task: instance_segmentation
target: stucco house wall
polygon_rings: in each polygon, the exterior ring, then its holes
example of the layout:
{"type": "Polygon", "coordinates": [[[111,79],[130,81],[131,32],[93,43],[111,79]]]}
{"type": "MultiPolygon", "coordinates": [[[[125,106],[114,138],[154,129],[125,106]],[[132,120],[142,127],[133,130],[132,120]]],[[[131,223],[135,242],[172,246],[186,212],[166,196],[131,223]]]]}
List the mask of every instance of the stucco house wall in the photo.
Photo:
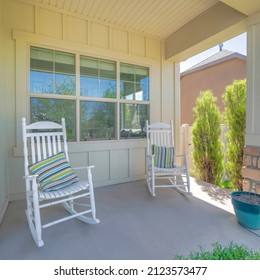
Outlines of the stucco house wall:
{"type": "Polygon", "coordinates": [[[239,58],[232,58],[227,60],[218,62],[217,61],[211,66],[204,65],[203,69],[199,68],[186,73],[185,72],[181,74],[181,124],[187,124],[192,125],[194,121],[194,115],[193,108],[195,107],[197,98],[200,94],[200,92],[206,90],[211,89],[217,98],[217,104],[220,110],[223,111],[224,107],[223,101],[222,97],[225,92],[226,86],[232,84],[234,80],[246,79],[246,60],[239,58]]]}

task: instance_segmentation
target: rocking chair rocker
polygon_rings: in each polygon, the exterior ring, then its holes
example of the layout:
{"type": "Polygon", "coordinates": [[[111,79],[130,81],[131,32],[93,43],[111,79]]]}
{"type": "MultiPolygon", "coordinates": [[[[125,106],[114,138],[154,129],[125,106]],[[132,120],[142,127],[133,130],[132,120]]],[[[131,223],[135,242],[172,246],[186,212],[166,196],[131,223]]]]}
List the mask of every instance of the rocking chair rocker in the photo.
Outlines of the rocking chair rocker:
{"type": "Polygon", "coordinates": [[[37,246],[40,247],[44,245],[42,238],[42,229],[49,227],[72,218],[77,218],[85,223],[96,224],[100,222],[96,217],[96,213],[93,186],[91,169],[93,166],[80,167],[74,169],[85,169],[87,177],[86,180],[80,181],[74,171],[69,164],[68,152],[65,122],[63,118],[60,124],[48,121],[41,121],[26,125],[26,118],[22,118],[23,147],[24,151],[24,164],[26,188],[27,209],[26,212],[27,219],[32,236],[37,246]],[[41,218],[41,210],[46,207],[56,205],[61,203],[70,215],[42,225],[41,218]],[[76,202],[76,199],[86,199],[88,203],[76,202]]]}
{"type": "Polygon", "coordinates": [[[150,193],[154,198],[155,194],[155,189],[158,188],[172,187],[185,194],[191,194],[190,189],[190,183],[188,161],[188,155],[176,155],[174,147],[174,138],[173,123],[171,120],[170,124],[162,123],[156,123],[149,125],[147,120],[146,123],[147,147],[146,156],[147,154],[147,159],[146,163],[147,169],[147,183],[148,189],[150,193]],[[184,164],[180,166],[176,164],[176,158],[178,157],[183,158],[184,164]]]}

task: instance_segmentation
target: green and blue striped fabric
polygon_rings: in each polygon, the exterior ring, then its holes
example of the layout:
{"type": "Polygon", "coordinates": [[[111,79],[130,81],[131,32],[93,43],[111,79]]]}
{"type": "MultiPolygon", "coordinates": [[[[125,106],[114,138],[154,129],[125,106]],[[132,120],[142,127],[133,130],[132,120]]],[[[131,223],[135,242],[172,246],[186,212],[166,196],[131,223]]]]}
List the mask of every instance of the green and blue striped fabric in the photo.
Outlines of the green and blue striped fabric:
{"type": "Polygon", "coordinates": [[[154,145],[152,145],[152,153],[154,156],[154,166],[158,168],[173,168],[175,167],[174,162],[174,147],[165,147],[154,145]]]}
{"type": "Polygon", "coordinates": [[[64,153],[62,152],[57,154],[46,159],[33,164],[28,167],[32,174],[38,175],[37,181],[43,191],[52,191],[67,187],[74,183],[78,182],[79,180],[77,176],[71,167],[66,158],[64,153]]]}

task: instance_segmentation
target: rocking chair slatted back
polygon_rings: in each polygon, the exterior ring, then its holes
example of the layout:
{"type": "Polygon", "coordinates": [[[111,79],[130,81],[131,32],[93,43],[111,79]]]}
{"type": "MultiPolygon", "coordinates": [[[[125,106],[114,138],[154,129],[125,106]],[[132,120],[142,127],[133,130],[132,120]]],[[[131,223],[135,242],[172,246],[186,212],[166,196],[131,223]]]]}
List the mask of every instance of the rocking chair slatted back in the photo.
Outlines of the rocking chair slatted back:
{"type": "Polygon", "coordinates": [[[23,136],[23,143],[29,143],[28,145],[24,145],[25,165],[26,173],[28,176],[28,165],[45,159],[62,151],[63,151],[68,161],[68,149],[67,144],[65,123],[65,119],[62,119],[62,123],[61,125],[51,122],[47,121],[41,122],[37,122],[26,126],[26,121],[23,117],[22,122],[23,129],[27,132],[23,136]],[[29,160],[29,154],[30,156],[30,163],[29,160]]]}
{"type": "Polygon", "coordinates": [[[171,120],[170,124],[160,123],[156,123],[149,125],[147,120],[146,123],[147,133],[146,131],[147,139],[147,154],[150,154],[152,145],[154,145],[166,147],[174,147],[174,140],[173,127],[173,123],[171,120]]]}

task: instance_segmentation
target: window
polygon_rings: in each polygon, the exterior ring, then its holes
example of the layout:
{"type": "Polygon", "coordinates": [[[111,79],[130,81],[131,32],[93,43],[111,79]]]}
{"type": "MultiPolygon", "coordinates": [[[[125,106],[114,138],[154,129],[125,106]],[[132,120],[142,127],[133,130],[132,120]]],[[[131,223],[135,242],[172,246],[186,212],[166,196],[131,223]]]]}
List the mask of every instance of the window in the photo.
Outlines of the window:
{"type": "Polygon", "coordinates": [[[142,138],[146,136],[145,129],[145,122],[148,118],[149,114],[148,113],[148,105],[138,104],[120,104],[120,137],[123,138],[135,138],[140,137],[142,138]]]}
{"type": "Polygon", "coordinates": [[[81,96],[96,97],[112,98],[116,98],[116,63],[112,61],[101,60],[99,59],[80,56],[80,92],[81,96]]]}
{"type": "Polygon", "coordinates": [[[149,99],[149,73],[148,68],[144,67],[142,67],[126,64],[121,63],[120,68],[120,92],[121,98],[129,100],[135,100],[148,101],[149,99]]]}
{"type": "Polygon", "coordinates": [[[66,118],[68,141],[74,141],[106,140],[117,139],[138,138],[145,137],[145,120],[149,118],[149,68],[92,57],[35,47],[30,47],[30,107],[31,121],[49,120],[59,122],[62,117],[66,118]],[[79,60],[79,65],[75,62],[79,60]]]}
{"type": "Polygon", "coordinates": [[[31,47],[31,57],[30,61],[31,65],[30,80],[30,91],[34,93],[64,94],[65,95],[75,95],[76,91],[75,82],[76,82],[75,67],[75,55],[66,53],[31,47]]]}
{"type": "Polygon", "coordinates": [[[60,123],[62,117],[66,118],[67,134],[67,138],[71,141],[76,141],[76,105],[75,101],[71,100],[56,99],[50,98],[39,98],[31,97],[31,121],[33,122],[43,120],[49,120],[60,123]]]}
{"type": "Polygon", "coordinates": [[[115,139],[115,113],[116,109],[115,107],[116,103],[107,102],[85,101],[80,101],[80,127],[81,135],[80,140],[83,141],[98,139],[115,139]]]}

